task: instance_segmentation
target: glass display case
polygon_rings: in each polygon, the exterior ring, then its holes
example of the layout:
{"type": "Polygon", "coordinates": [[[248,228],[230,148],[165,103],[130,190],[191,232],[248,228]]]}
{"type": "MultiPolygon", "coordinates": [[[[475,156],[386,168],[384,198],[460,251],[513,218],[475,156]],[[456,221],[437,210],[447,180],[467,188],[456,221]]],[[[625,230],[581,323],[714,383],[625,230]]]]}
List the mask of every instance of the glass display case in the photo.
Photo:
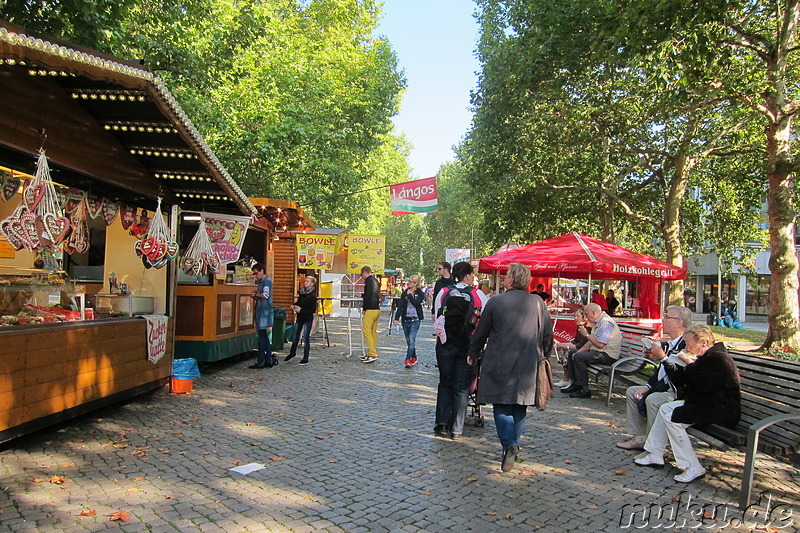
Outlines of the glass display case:
{"type": "Polygon", "coordinates": [[[0,327],[66,322],[86,319],[85,298],[85,288],[72,282],[64,271],[53,271],[42,269],[11,267],[0,265],[0,327]]]}

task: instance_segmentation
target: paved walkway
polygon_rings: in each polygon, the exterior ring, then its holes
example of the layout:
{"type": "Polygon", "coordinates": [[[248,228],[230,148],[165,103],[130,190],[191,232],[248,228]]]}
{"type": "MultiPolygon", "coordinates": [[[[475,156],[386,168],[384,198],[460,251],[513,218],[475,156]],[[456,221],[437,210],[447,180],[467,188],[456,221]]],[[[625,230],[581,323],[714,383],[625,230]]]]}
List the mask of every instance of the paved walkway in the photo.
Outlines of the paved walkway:
{"type": "MultiPolygon", "coordinates": [[[[683,487],[672,481],[676,468],[656,470],[634,466],[631,455],[613,446],[624,437],[624,406],[619,396],[609,409],[601,399],[573,400],[558,395],[543,413],[530,412],[523,442],[522,461],[512,473],[500,473],[500,449],[488,408],[485,427],[468,426],[461,441],[453,441],[432,435],[437,378],[430,321],[419,331],[420,364],[412,369],[403,369],[404,341],[401,335],[381,333],[381,358],[372,365],[362,365],[356,355],[347,359],[343,319],[330,321],[333,346],[324,349],[315,340],[310,365],[303,367],[292,361],[261,372],[245,368],[252,360],[222,362],[206,369],[191,395],[176,395],[163,391],[74,420],[66,425],[18,440],[0,450],[0,530],[18,532],[65,531],[239,532],[246,531],[568,531],[619,531],[639,527],[674,530],[709,529],[744,532],[764,523],[763,502],[744,517],[735,504],[743,462],[743,454],[699,448],[699,455],[709,472],[705,480],[683,487]],[[245,475],[229,472],[234,465],[262,462],[267,468],[245,475]],[[127,512],[128,521],[110,521],[112,513],[127,512]]],[[[757,473],[757,487],[770,495],[773,525],[796,532],[800,523],[800,488],[797,467],[764,457],[757,473]],[[790,513],[783,523],[779,511],[790,513]]]]}

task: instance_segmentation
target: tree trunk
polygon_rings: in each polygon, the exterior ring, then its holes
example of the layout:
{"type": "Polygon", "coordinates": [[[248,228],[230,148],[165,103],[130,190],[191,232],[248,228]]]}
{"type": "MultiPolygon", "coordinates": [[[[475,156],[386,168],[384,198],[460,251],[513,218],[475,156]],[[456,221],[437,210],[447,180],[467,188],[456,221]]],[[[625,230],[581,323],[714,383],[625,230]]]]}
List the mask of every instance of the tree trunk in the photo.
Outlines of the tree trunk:
{"type": "Polygon", "coordinates": [[[785,345],[800,349],[800,334],[798,330],[798,319],[800,315],[798,307],[798,263],[795,246],[795,212],[793,204],[794,194],[791,178],[791,116],[782,115],[780,119],[769,124],[767,128],[768,186],[768,211],[770,246],[770,308],[768,320],[769,327],[767,336],[762,349],[774,345],[785,345]]]}
{"type": "MultiPolygon", "coordinates": [[[[682,244],[680,236],[680,226],[681,204],[687,187],[689,170],[692,166],[692,160],[684,152],[678,154],[674,161],[675,168],[668,192],[665,197],[664,214],[664,222],[662,229],[667,254],[666,261],[679,268],[683,268],[683,261],[682,244]]],[[[684,305],[684,285],[683,280],[676,280],[667,283],[667,305],[684,305]]]]}

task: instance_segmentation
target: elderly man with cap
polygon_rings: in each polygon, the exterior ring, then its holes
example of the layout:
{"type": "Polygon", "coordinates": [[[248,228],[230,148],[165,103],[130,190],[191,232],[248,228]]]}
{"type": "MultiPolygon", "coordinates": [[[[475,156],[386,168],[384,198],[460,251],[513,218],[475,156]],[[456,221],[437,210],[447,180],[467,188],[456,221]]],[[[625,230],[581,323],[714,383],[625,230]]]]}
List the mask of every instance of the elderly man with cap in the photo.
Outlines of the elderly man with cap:
{"type": "Polygon", "coordinates": [[[573,358],[573,382],[571,386],[560,389],[562,393],[568,393],[571,398],[591,398],[591,392],[588,383],[588,365],[594,363],[611,365],[619,358],[621,350],[621,333],[615,320],[602,310],[598,304],[590,303],[583,307],[587,320],[593,325],[590,333],[583,324],[578,326],[578,332],[586,336],[588,340],[575,354],[573,358]]]}

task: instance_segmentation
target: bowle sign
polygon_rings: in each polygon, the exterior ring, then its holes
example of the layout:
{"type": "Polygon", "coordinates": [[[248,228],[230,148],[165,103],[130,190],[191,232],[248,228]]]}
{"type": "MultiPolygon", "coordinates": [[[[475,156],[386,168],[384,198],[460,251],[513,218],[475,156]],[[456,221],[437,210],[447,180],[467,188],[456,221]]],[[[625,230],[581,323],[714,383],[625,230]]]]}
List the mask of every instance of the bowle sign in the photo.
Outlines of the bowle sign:
{"type": "Polygon", "coordinates": [[[422,179],[411,181],[390,186],[390,191],[392,215],[398,215],[424,213],[433,212],[438,210],[438,193],[436,181],[436,177],[422,179]]]}

